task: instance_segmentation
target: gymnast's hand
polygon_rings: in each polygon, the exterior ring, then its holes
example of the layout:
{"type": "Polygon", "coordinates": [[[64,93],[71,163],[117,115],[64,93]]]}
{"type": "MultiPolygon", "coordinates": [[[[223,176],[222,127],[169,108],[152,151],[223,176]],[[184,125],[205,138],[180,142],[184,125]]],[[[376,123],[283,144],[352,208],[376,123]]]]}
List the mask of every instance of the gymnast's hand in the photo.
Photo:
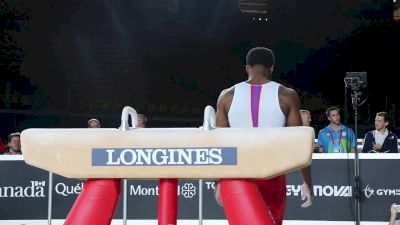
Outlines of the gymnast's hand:
{"type": "Polygon", "coordinates": [[[301,205],[302,208],[306,208],[312,205],[314,199],[314,195],[311,189],[308,184],[304,183],[303,183],[301,187],[301,200],[304,201],[301,205]]]}
{"type": "Polygon", "coordinates": [[[216,202],[221,206],[223,206],[222,200],[220,192],[220,183],[216,181],[215,183],[215,187],[214,192],[216,202]]]}

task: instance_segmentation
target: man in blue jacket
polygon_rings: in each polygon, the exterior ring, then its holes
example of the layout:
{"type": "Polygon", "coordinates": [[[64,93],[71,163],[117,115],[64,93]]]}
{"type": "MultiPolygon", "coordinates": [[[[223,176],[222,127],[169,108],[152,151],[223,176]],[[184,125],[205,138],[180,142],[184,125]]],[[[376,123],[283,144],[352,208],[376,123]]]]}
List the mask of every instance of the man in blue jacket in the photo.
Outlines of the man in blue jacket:
{"type": "Polygon", "coordinates": [[[398,144],[397,140],[398,140],[397,136],[392,132],[387,129],[389,122],[388,114],[385,112],[380,112],[376,114],[375,121],[375,130],[369,131],[366,135],[364,139],[363,149],[363,153],[398,153],[398,144]]]}

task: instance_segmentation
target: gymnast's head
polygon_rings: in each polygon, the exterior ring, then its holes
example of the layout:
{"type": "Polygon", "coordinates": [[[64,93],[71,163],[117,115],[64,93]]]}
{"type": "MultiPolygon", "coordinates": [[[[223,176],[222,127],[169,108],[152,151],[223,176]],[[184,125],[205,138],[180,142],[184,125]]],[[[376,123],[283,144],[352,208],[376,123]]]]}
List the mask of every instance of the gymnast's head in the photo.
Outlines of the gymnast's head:
{"type": "Polygon", "coordinates": [[[249,51],[246,56],[246,70],[249,76],[253,77],[254,76],[259,76],[257,77],[264,76],[269,80],[272,78],[272,74],[274,69],[275,61],[275,57],[273,52],[271,49],[264,47],[256,47],[249,50],[249,51]]]}

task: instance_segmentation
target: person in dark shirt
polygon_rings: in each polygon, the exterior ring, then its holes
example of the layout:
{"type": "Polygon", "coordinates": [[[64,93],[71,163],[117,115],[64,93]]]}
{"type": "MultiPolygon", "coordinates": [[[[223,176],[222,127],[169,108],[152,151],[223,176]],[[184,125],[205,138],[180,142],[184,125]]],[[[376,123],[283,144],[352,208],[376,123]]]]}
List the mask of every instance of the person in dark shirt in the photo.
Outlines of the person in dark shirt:
{"type": "Polygon", "coordinates": [[[392,132],[387,129],[389,122],[388,114],[385,112],[377,112],[375,119],[375,130],[369,131],[365,136],[363,143],[363,153],[398,153],[398,137],[392,132]]]}

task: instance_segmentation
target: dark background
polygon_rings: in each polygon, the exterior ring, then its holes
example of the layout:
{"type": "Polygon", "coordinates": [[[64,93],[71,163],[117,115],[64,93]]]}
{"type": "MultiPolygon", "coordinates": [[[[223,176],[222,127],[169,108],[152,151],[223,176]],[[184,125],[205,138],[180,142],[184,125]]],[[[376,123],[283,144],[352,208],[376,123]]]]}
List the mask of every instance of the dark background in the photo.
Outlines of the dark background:
{"type": "Polygon", "coordinates": [[[285,0],[268,0],[268,15],[252,15],[241,13],[237,1],[219,0],[181,0],[173,1],[117,0],[67,1],[45,0],[40,1],[2,0],[0,4],[1,59],[0,70],[0,134],[4,139],[10,132],[19,131],[31,127],[86,127],[87,119],[97,117],[104,127],[118,127],[123,106],[129,105],[149,118],[149,126],[160,127],[201,126],[203,110],[206,105],[215,106],[220,91],[246,79],[244,58],[247,51],[254,46],[267,46],[275,51],[277,62],[273,79],[297,90],[302,102],[302,108],[309,109],[313,115],[313,125],[317,130],[328,124],[323,113],[331,104],[342,108],[343,121],[351,126],[354,122],[349,89],[347,106],[343,79],[347,71],[367,71],[369,84],[360,100],[370,97],[359,109],[359,138],[371,128],[376,112],[386,111],[390,112],[392,129],[400,128],[399,111],[399,96],[396,92],[400,46],[400,23],[393,20],[393,9],[399,6],[392,1],[374,0],[305,1],[285,0]]]}

